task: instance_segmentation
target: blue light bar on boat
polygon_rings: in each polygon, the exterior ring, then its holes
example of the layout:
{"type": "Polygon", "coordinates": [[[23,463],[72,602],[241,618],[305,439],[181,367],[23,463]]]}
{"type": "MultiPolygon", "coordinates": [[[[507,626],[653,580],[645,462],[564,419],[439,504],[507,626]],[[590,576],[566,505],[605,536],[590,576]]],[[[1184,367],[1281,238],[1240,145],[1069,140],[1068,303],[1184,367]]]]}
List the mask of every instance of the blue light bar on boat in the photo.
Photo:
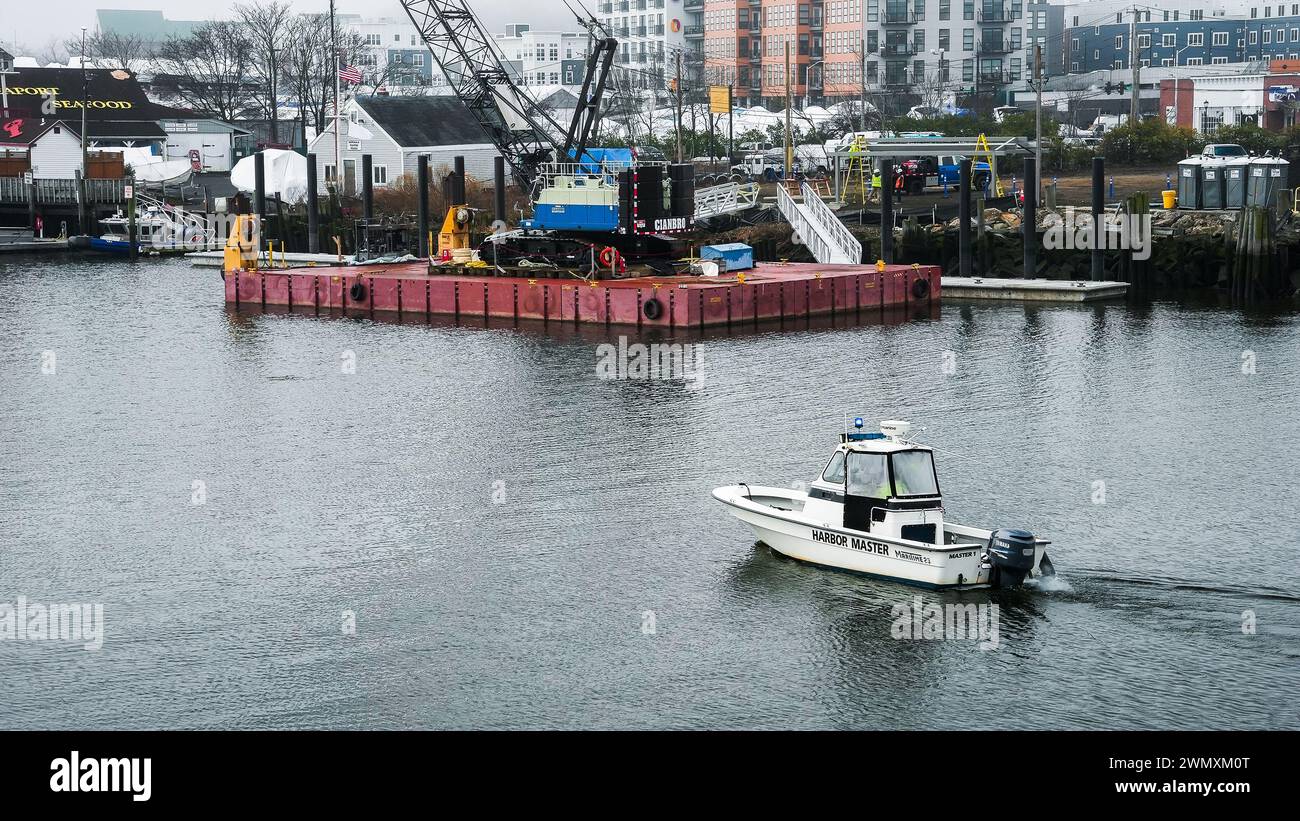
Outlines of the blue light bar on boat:
{"type": "Polygon", "coordinates": [[[847,434],[847,441],[858,441],[877,440],[886,438],[883,433],[875,432],[869,433],[853,433],[847,434]]]}

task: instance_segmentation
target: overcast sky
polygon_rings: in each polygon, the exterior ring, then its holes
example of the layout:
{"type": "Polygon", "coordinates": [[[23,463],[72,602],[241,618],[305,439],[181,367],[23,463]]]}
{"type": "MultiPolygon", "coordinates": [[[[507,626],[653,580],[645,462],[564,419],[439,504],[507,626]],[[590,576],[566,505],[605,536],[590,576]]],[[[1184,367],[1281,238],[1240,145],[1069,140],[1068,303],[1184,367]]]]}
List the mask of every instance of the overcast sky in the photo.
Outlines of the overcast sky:
{"type": "MultiPolygon", "coordinates": [[[[48,0],[44,3],[25,0],[0,0],[0,40],[8,47],[17,42],[20,52],[31,53],[39,50],[52,40],[64,41],[79,36],[81,25],[93,31],[96,25],[95,10],[100,9],[144,9],[161,10],[169,19],[190,20],[229,16],[236,0],[209,0],[199,3],[189,0],[48,0]]],[[[501,31],[506,23],[529,23],[537,27],[567,26],[571,16],[561,0],[468,0],[492,33],[501,31]]],[[[336,0],[339,13],[361,13],[368,17],[407,18],[398,0],[336,0]]],[[[306,12],[318,12],[328,9],[328,0],[290,0],[294,9],[306,12]]],[[[594,10],[595,0],[585,3],[594,10]]]]}

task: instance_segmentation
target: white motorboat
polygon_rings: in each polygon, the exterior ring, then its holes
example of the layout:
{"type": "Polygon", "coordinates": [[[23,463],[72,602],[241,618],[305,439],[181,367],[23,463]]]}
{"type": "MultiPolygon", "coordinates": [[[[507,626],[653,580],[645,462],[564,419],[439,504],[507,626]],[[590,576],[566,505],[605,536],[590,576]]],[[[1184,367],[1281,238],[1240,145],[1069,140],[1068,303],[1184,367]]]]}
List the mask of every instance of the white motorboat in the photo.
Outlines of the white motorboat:
{"type": "Polygon", "coordinates": [[[846,432],[826,466],[806,491],[739,484],[716,488],[712,495],[730,508],[732,514],[750,526],[757,538],[774,550],[799,560],[931,588],[1017,587],[1029,578],[1055,575],[1045,550],[1049,542],[1019,529],[985,529],[946,522],[931,448],[908,440],[911,424],[899,421],[882,421],[879,433],[862,432],[862,419],[855,419],[856,432],[846,432]]]}

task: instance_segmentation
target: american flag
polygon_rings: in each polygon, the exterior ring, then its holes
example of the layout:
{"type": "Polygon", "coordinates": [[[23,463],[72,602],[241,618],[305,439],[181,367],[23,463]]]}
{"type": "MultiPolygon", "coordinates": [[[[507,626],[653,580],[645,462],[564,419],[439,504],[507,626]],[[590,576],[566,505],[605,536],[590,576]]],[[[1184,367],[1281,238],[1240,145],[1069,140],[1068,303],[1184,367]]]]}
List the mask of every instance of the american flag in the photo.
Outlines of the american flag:
{"type": "Polygon", "coordinates": [[[338,74],[340,81],[351,84],[360,84],[362,81],[362,75],[359,69],[354,66],[348,65],[341,65],[338,74]]]}

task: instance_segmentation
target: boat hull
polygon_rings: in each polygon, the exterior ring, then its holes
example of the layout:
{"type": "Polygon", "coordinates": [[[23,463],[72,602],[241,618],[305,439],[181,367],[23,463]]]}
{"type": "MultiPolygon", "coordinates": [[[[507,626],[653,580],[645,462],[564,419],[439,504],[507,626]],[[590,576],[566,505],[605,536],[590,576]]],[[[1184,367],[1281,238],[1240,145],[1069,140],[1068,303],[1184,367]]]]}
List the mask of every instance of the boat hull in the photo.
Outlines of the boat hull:
{"type": "MultiPolygon", "coordinates": [[[[783,555],[802,561],[932,589],[991,587],[994,581],[992,568],[981,559],[988,543],[962,539],[953,544],[933,545],[890,538],[815,521],[801,515],[803,493],[782,489],[738,485],[718,488],[713,491],[714,497],[728,506],[732,514],[750,527],[757,539],[783,555]]],[[[1034,565],[1037,574],[1047,542],[1041,541],[1034,565]]]]}

